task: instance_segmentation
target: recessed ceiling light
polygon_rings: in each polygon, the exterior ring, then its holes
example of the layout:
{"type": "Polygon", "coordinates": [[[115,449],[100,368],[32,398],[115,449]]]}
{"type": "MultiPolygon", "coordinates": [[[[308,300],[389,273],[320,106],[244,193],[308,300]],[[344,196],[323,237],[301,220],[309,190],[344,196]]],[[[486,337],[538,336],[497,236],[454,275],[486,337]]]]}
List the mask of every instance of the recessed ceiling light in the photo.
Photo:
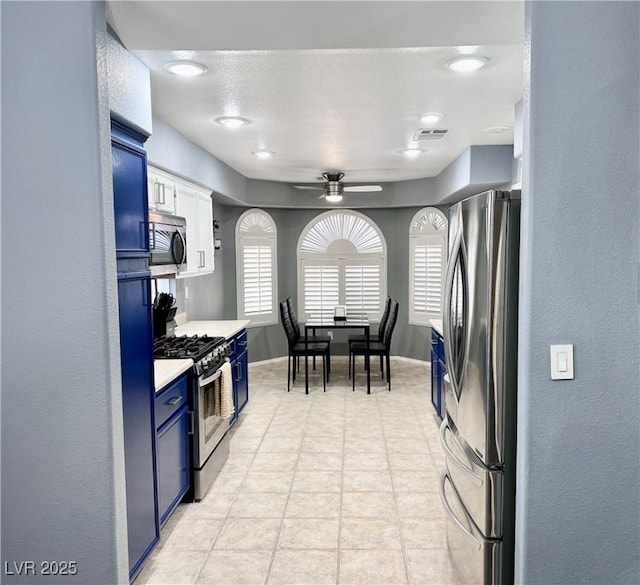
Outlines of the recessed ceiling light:
{"type": "Polygon", "coordinates": [[[175,61],[166,63],[164,67],[171,73],[183,77],[193,77],[201,75],[209,71],[206,65],[192,61],[181,60],[183,61],[175,61]]]}
{"type": "Polygon", "coordinates": [[[484,132],[495,134],[499,134],[511,131],[513,128],[510,126],[495,126],[493,127],[489,127],[484,129],[484,132]]]}
{"type": "Polygon", "coordinates": [[[400,151],[405,157],[410,158],[415,158],[419,156],[421,154],[425,152],[425,150],[424,149],[414,148],[407,148],[400,151]]]}
{"type": "Polygon", "coordinates": [[[271,151],[261,150],[259,151],[253,151],[252,154],[258,158],[263,159],[267,159],[273,156],[275,153],[271,151]]]}
{"type": "Polygon", "coordinates": [[[471,72],[479,70],[489,62],[489,58],[477,55],[473,56],[465,56],[457,57],[447,62],[446,66],[451,70],[457,72],[471,72]]]}
{"type": "Polygon", "coordinates": [[[229,128],[237,128],[245,125],[251,122],[247,119],[242,117],[234,116],[223,116],[215,118],[215,122],[216,122],[229,128]]]}
{"type": "Polygon", "coordinates": [[[421,114],[417,117],[423,124],[434,125],[438,123],[445,118],[444,114],[437,112],[427,112],[429,113],[421,114]]]}
{"type": "Polygon", "coordinates": [[[342,195],[336,194],[331,194],[325,196],[326,201],[332,203],[337,203],[342,201],[343,197],[342,195]]]}

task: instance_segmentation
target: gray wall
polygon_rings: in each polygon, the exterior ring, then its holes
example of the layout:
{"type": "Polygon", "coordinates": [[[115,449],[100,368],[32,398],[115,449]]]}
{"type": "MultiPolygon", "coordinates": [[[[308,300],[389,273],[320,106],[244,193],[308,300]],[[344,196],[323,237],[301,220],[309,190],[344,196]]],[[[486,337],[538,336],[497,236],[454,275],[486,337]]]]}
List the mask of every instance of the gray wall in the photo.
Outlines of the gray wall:
{"type": "Polygon", "coordinates": [[[516,583],[527,585],[576,584],[636,584],[640,582],[640,476],[639,302],[638,279],[639,251],[639,135],[640,5],[636,2],[528,2],[526,19],[530,81],[525,93],[525,120],[522,246],[516,538],[516,583]],[[575,380],[550,381],[549,344],[573,342],[575,349],[575,380]]]}
{"type": "Polygon", "coordinates": [[[113,31],[109,31],[107,38],[107,65],[109,92],[109,106],[112,116],[146,135],[152,134],[152,118],[150,72],[146,66],[123,47],[117,39],[112,36],[113,31]]]}
{"type": "Polygon", "coordinates": [[[2,583],[128,583],[128,573],[116,279],[106,66],[106,30],[102,3],[3,2],[1,6],[2,96],[2,422],[2,562],[56,560],[76,560],[78,574],[61,579],[42,575],[22,577],[3,575],[2,583]]]}
{"type": "MultiPolygon", "coordinates": [[[[400,303],[400,310],[392,345],[392,354],[424,360],[429,359],[429,341],[430,331],[428,327],[413,326],[408,324],[409,243],[408,235],[409,224],[418,207],[360,210],[377,224],[384,235],[387,246],[387,278],[388,294],[400,303]]],[[[322,212],[317,210],[264,209],[273,217],[277,227],[278,265],[278,301],[291,295],[297,308],[297,265],[296,248],[299,236],[307,223],[322,212]]],[[[244,208],[226,207],[224,211],[222,263],[226,274],[232,276],[224,279],[224,318],[237,318],[237,295],[235,275],[235,225],[244,208]]],[[[286,355],[287,351],[284,334],[281,324],[270,326],[249,328],[250,361],[258,361],[286,355]]],[[[336,345],[345,340],[335,336],[336,345]]]]}

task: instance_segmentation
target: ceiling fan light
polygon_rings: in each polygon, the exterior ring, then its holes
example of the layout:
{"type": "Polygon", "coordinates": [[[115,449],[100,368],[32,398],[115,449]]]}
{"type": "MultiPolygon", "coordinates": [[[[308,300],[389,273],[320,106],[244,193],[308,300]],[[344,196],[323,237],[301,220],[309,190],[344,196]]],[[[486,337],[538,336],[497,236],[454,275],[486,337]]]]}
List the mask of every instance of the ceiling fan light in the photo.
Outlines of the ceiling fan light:
{"type": "Polygon", "coordinates": [[[337,203],[342,201],[343,197],[342,195],[333,193],[335,194],[329,194],[325,196],[326,201],[332,203],[337,203]]]}
{"type": "Polygon", "coordinates": [[[194,77],[202,75],[208,71],[208,67],[200,63],[193,61],[181,60],[179,61],[175,61],[167,62],[164,66],[166,70],[175,75],[182,77],[194,77]]]}

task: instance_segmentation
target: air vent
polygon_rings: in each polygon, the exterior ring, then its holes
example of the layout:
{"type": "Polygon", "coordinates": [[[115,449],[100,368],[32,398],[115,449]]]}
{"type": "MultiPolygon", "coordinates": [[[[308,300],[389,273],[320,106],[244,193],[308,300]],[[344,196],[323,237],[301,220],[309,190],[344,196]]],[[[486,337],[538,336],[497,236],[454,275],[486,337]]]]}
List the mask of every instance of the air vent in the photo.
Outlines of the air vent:
{"type": "Polygon", "coordinates": [[[414,141],[431,140],[438,140],[443,138],[447,134],[448,130],[446,129],[422,128],[417,130],[414,134],[413,139],[414,141]]]}

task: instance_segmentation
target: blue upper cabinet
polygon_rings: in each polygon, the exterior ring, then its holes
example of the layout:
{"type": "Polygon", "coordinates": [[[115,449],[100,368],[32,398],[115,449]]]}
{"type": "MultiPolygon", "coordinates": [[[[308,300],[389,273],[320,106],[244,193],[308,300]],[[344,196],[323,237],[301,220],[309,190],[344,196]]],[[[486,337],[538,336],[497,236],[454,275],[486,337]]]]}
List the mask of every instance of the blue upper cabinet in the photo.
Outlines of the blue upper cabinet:
{"type": "Polygon", "coordinates": [[[112,121],[112,152],[115,223],[116,249],[118,258],[134,257],[148,257],[149,253],[147,174],[146,152],[142,147],[145,137],[115,121],[112,121]]]}
{"type": "Polygon", "coordinates": [[[157,501],[156,448],[154,405],[152,315],[150,289],[146,163],[146,153],[143,147],[145,136],[112,120],[112,167],[114,202],[114,214],[118,283],[123,417],[129,560],[130,579],[134,578],[159,539],[159,522],[157,501]]]}

